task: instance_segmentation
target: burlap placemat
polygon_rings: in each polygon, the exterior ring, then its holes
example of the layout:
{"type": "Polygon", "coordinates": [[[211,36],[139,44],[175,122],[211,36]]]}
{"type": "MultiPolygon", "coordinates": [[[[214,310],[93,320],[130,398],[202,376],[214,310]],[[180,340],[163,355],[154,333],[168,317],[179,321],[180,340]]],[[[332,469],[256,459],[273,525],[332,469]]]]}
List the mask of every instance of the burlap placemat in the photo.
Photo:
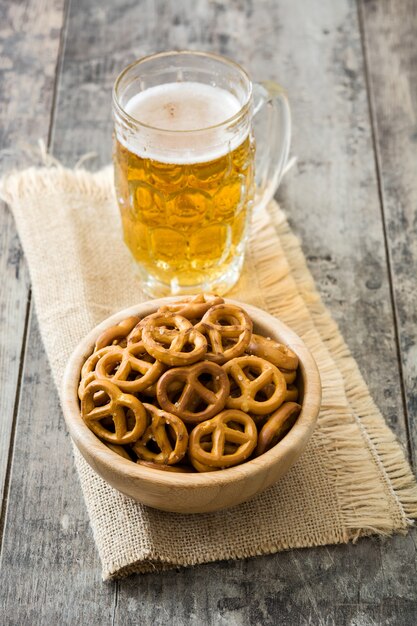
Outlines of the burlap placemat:
{"type": "MultiPolygon", "coordinates": [[[[300,334],[315,356],[322,377],[323,401],[317,429],[305,453],[284,479],[251,502],[218,513],[186,516],[166,513],[142,506],[115,491],[96,475],[75,450],[75,459],[98,550],[102,561],[104,579],[169,567],[264,554],[291,548],[346,542],[371,533],[386,534],[405,531],[417,513],[417,487],[402,450],[374,403],[337,327],[321,301],[307,267],[298,241],[292,233],[281,210],[274,203],[269,210],[255,215],[244,275],[230,296],[259,306],[280,318],[300,334]]],[[[40,328],[58,390],[68,357],[79,340],[96,324],[112,313],[146,299],[139,287],[129,255],[122,242],[118,212],[112,190],[111,170],[107,169],[95,174],[55,167],[29,170],[10,175],[3,180],[1,194],[12,208],[29,266],[40,328]]]]}

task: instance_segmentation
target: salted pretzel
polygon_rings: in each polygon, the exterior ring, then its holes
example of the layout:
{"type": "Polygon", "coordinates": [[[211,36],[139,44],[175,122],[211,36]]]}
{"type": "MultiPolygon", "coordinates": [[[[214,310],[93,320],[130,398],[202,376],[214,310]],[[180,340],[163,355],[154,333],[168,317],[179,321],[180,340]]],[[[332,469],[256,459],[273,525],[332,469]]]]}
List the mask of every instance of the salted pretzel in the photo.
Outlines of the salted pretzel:
{"type": "Polygon", "coordinates": [[[150,423],[139,440],[134,443],[133,448],[139,459],[165,465],[172,465],[180,461],[186,454],[188,443],[188,432],[182,420],[175,415],[160,409],[153,405],[145,403],[144,405],[150,419],[150,423]],[[153,443],[160,451],[154,451],[148,445],[153,443]]]}
{"type": "MultiPolygon", "coordinates": [[[[78,389],[78,396],[81,401],[87,385],[96,379],[95,369],[98,362],[103,356],[110,352],[114,350],[114,346],[108,346],[101,349],[92,353],[85,362],[82,367],[81,374],[81,378],[78,389]]],[[[101,396],[104,394],[98,394],[101,396]]]]}
{"type": "Polygon", "coordinates": [[[207,350],[207,342],[205,337],[193,327],[190,321],[180,315],[173,313],[167,312],[165,313],[157,313],[149,316],[143,320],[142,335],[142,340],[148,353],[161,362],[170,366],[175,366],[190,365],[203,358],[207,350]],[[191,346],[191,350],[187,349],[191,346]]]}
{"type": "Polygon", "coordinates": [[[97,379],[107,379],[114,383],[123,391],[127,393],[135,393],[144,391],[154,383],[159,378],[166,368],[162,363],[149,356],[143,342],[138,342],[122,348],[115,346],[98,360],[95,369],[95,375],[97,379]]]}
{"type": "Polygon", "coordinates": [[[107,380],[93,380],[86,388],[81,403],[81,415],[87,426],[98,436],[109,443],[122,445],[136,441],[144,432],[147,424],[146,411],[141,402],[134,396],[122,393],[116,385],[107,380]],[[105,392],[108,400],[103,406],[96,406],[94,398],[97,392],[105,392]],[[111,417],[114,427],[114,432],[106,427],[105,419],[111,417]],[[133,423],[129,423],[129,416],[133,423]]]}
{"type": "Polygon", "coordinates": [[[205,335],[209,344],[205,358],[220,364],[243,354],[249,343],[253,326],[252,321],[246,312],[238,306],[224,303],[213,306],[206,312],[201,321],[194,327],[199,331],[205,335]]]}
{"type": "Polygon", "coordinates": [[[298,366],[298,357],[289,347],[273,340],[253,333],[246,351],[248,353],[265,359],[280,368],[287,370],[296,370],[298,366]]]}
{"type": "Polygon", "coordinates": [[[243,462],[248,458],[256,447],[257,439],[257,431],[255,423],[247,414],[237,410],[227,410],[221,412],[215,417],[200,423],[191,431],[189,445],[189,458],[197,470],[200,465],[212,468],[224,468],[233,466],[243,462]],[[226,443],[232,443],[237,445],[235,452],[227,454],[225,450],[226,443]],[[212,445],[210,450],[207,450],[205,439],[207,435],[211,436],[212,445]]]}
{"type": "Polygon", "coordinates": [[[199,423],[212,417],[221,411],[224,407],[230,390],[228,376],[221,366],[209,361],[202,361],[190,366],[170,369],[162,375],[157,384],[157,400],[162,408],[181,417],[185,423],[199,423]],[[207,382],[200,381],[201,377],[209,378],[207,382]]]}
{"type": "Polygon", "coordinates": [[[128,346],[132,344],[140,342],[142,339],[142,332],[144,320],[148,318],[143,318],[143,320],[140,320],[133,328],[130,332],[127,337],[127,344],[128,346]]]}
{"type": "Polygon", "coordinates": [[[258,441],[256,449],[256,455],[259,456],[277,444],[293,426],[301,410],[301,406],[294,402],[285,402],[278,410],[273,413],[264,425],[261,430],[258,437],[258,441]]]}
{"type": "Polygon", "coordinates": [[[157,401],[156,400],[156,383],[153,383],[153,384],[146,388],[147,389],[142,390],[141,394],[147,397],[149,399],[146,401],[151,401],[150,399],[157,401]]]}
{"type": "Polygon", "coordinates": [[[240,410],[258,415],[265,415],[278,408],[284,402],[286,391],[286,382],[278,368],[264,359],[256,356],[240,356],[224,364],[223,368],[231,380],[238,395],[234,393],[227,399],[226,404],[227,408],[240,410]],[[269,397],[265,397],[262,393],[265,389],[269,397]]]}
{"type": "Polygon", "coordinates": [[[200,320],[210,307],[224,303],[224,299],[219,296],[211,294],[203,294],[205,293],[195,296],[187,297],[179,301],[170,303],[159,308],[158,312],[169,312],[178,314],[190,320],[194,320],[195,319],[200,320]]]}
{"type": "Polygon", "coordinates": [[[151,461],[146,461],[139,459],[137,462],[137,464],[153,469],[155,469],[172,472],[181,473],[193,473],[194,471],[193,467],[182,465],[168,465],[160,463],[156,463],[151,461]]]}
{"type": "Polygon", "coordinates": [[[123,343],[131,331],[137,325],[140,320],[139,316],[132,316],[123,320],[119,323],[108,328],[100,334],[96,341],[94,350],[96,351],[102,348],[116,344],[120,345],[122,341],[123,343]]]}

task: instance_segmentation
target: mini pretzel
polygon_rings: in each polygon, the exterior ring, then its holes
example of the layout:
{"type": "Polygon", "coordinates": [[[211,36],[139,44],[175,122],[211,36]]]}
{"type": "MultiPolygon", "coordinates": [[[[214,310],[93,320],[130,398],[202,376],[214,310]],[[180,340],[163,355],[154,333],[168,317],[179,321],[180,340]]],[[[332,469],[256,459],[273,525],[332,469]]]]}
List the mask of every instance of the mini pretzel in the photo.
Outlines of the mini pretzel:
{"type": "Polygon", "coordinates": [[[100,334],[96,341],[95,347],[95,351],[100,350],[101,348],[115,344],[120,344],[121,341],[126,339],[128,335],[141,319],[136,316],[132,316],[123,320],[116,325],[110,327],[100,334]]]}
{"type": "Polygon", "coordinates": [[[203,358],[207,349],[207,342],[205,337],[193,327],[190,321],[180,315],[168,312],[154,314],[143,320],[142,339],[146,349],[154,358],[170,366],[176,366],[189,365],[203,358]],[[191,352],[185,349],[187,345],[193,346],[191,352]]]}
{"type": "Polygon", "coordinates": [[[157,399],[162,408],[181,417],[185,423],[198,423],[214,416],[224,408],[230,389],[228,377],[225,371],[218,364],[208,361],[203,361],[190,366],[168,370],[160,379],[157,384],[157,399]],[[198,378],[204,374],[209,375],[212,389],[205,385],[198,378]],[[202,403],[206,405],[203,409],[197,410],[202,403]]]}
{"type": "Polygon", "coordinates": [[[118,387],[108,380],[95,380],[86,387],[81,403],[81,415],[88,427],[99,437],[110,443],[121,445],[134,442],[144,433],[147,421],[145,408],[136,397],[122,393],[118,387]],[[98,392],[103,392],[108,395],[108,402],[101,406],[95,406],[94,396],[98,392]],[[112,418],[114,425],[114,432],[105,427],[100,421],[108,417],[112,418]],[[133,423],[132,428],[128,429],[129,410],[133,423]]]}
{"type": "Polygon", "coordinates": [[[253,334],[246,350],[249,354],[263,358],[280,368],[283,368],[287,370],[296,370],[298,366],[298,357],[289,347],[285,345],[259,335],[253,334]]]}
{"type": "Polygon", "coordinates": [[[295,370],[287,370],[279,367],[278,369],[281,371],[287,384],[288,385],[292,384],[295,380],[297,375],[297,371],[295,370]]]}
{"type": "MultiPolygon", "coordinates": [[[[211,467],[198,462],[196,459],[193,459],[193,467],[199,472],[217,471],[222,468],[216,467],[211,467]]],[[[237,448],[237,445],[226,442],[224,448],[224,454],[229,455],[235,452],[237,448]]],[[[212,447],[212,442],[210,441],[206,442],[200,441],[200,444],[203,450],[207,451],[211,451],[212,447]]]]}
{"type": "Polygon", "coordinates": [[[258,437],[258,442],[256,450],[256,455],[259,456],[277,444],[293,426],[301,410],[301,406],[299,404],[292,402],[286,402],[275,412],[274,412],[262,428],[258,437]]]}
{"type": "Polygon", "coordinates": [[[188,442],[188,433],[184,424],[180,418],[145,402],[144,406],[151,420],[149,425],[143,435],[133,446],[133,450],[141,460],[150,461],[160,464],[173,465],[182,459],[186,453],[188,442]],[[159,447],[159,452],[154,452],[146,446],[152,441],[159,447]],[[171,430],[170,433],[175,440],[173,446],[168,433],[168,426],[171,430]]]}
{"type": "Polygon", "coordinates": [[[131,344],[125,348],[121,348],[114,346],[112,350],[103,355],[98,361],[95,370],[96,379],[108,379],[118,386],[121,390],[127,393],[134,393],[143,391],[153,384],[161,375],[165,370],[165,366],[148,355],[143,342],[131,344]],[[131,379],[132,375],[136,376],[134,380],[131,379]]]}
{"type": "Polygon", "coordinates": [[[286,385],[284,377],[278,368],[264,359],[254,356],[242,356],[231,360],[223,365],[223,368],[235,384],[240,392],[238,397],[230,396],[226,402],[227,407],[233,409],[239,409],[246,412],[250,412],[259,415],[265,415],[276,409],[281,405],[285,398],[286,390],[286,385]],[[257,394],[264,396],[260,399],[256,399],[257,394]],[[254,372],[257,377],[252,377],[254,372]]]}
{"type": "Polygon", "coordinates": [[[127,337],[127,343],[128,347],[131,344],[140,342],[142,339],[143,320],[140,320],[133,328],[130,332],[127,337]]]}
{"type": "Polygon", "coordinates": [[[299,395],[298,389],[296,386],[291,384],[292,385],[287,385],[287,389],[285,397],[285,402],[296,402],[298,399],[298,393],[299,395]]]}
{"type": "Polygon", "coordinates": [[[128,453],[123,446],[104,442],[107,447],[115,453],[123,458],[127,460],[132,461],[132,459],[128,453]]]}
{"type": "Polygon", "coordinates": [[[169,312],[178,314],[190,320],[195,319],[200,320],[207,311],[213,306],[224,303],[224,299],[218,296],[211,294],[200,294],[193,297],[187,297],[180,301],[171,303],[160,307],[159,312],[169,312]]]}
{"type": "Polygon", "coordinates": [[[137,464],[145,466],[150,468],[155,469],[172,472],[181,473],[193,473],[194,469],[190,466],[178,465],[168,465],[154,462],[150,461],[138,460],[137,464]]]}
{"type": "Polygon", "coordinates": [[[200,323],[194,327],[208,338],[209,346],[205,358],[220,364],[243,354],[249,343],[253,326],[252,321],[246,312],[238,306],[227,304],[219,304],[210,308],[203,317],[200,323]]]}
{"type": "Polygon", "coordinates": [[[82,368],[81,373],[81,378],[80,383],[78,389],[78,396],[81,401],[87,385],[96,379],[95,370],[97,364],[100,359],[106,354],[115,348],[112,346],[108,346],[92,353],[85,362],[82,368]]]}
{"type": "Polygon", "coordinates": [[[197,463],[196,468],[201,464],[210,468],[224,468],[233,466],[243,462],[249,457],[256,446],[257,440],[257,431],[255,423],[247,414],[237,410],[226,410],[209,420],[204,421],[195,427],[190,434],[189,451],[189,456],[192,463],[197,463]],[[237,450],[229,454],[225,453],[226,442],[237,444],[237,450]],[[200,441],[208,435],[211,435],[212,445],[211,450],[205,449],[206,445],[200,441]],[[238,425],[242,426],[243,430],[238,429],[238,425]]]}
{"type": "Polygon", "coordinates": [[[222,468],[217,467],[213,467],[200,463],[195,459],[192,460],[192,465],[197,472],[201,472],[218,471],[222,469],[222,468]]]}

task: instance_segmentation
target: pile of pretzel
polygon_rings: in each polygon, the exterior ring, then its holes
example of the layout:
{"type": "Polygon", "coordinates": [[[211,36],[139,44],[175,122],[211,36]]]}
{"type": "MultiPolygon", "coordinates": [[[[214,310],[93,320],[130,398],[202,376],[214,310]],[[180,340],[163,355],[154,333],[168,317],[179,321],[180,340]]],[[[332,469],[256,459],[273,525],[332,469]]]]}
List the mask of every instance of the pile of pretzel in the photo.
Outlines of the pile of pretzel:
{"type": "Polygon", "coordinates": [[[81,403],[81,415],[87,426],[111,449],[123,457],[147,466],[163,470],[183,472],[205,472],[231,467],[264,453],[281,440],[294,424],[301,410],[296,384],[298,358],[290,348],[253,332],[252,320],[244,309],[228,303],[216,296],[202,294],[161,307],[146,318],[130,317],[103,332],[97,339],[93,352],[83,365],[78,393],[81,403]]]}

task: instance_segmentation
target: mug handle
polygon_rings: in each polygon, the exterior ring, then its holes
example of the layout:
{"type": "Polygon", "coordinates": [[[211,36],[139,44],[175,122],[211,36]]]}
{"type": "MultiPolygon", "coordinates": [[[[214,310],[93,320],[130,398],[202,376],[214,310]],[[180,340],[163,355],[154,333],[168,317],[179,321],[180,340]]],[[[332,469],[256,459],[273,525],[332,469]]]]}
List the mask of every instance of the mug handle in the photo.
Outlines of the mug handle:
{"type": "Polygon", "coordinates": [[[263,208],[269,203],[278,187],[284,172],[288,159],[291,137],[291,114],[288,99],[283,88],[273,81],[266,81],[253,84],[253,101],[254,105],[253,114],[255,121],[259,114],[266,111],[266,120],[258,120],[263,122],[265,127],[263,133],[264,137],[262,141],[257,141],[255,132],[256,151],[255,156],[255,178],[256,182],[255,199],[255,209],[263,208]]]}

